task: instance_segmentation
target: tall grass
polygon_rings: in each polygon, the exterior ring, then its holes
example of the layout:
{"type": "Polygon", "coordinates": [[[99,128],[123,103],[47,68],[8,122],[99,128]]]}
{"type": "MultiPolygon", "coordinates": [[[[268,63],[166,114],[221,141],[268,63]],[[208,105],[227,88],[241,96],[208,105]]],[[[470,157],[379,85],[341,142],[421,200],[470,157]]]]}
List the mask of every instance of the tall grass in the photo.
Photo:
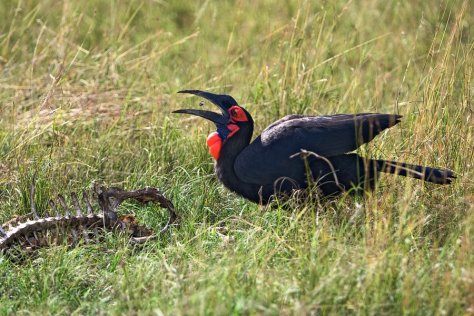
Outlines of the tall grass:
{"type": "MultiPolygon", "coordinates": [[[[473,74],[474,68],[473,7],[468,0],[390,2],[377,0],[347,1],[196,1],[39,1],[13,0],[0,3],[0,190],[0,221],[29,211],[27,193],[33,172],[37,172],[37,205],[45,212],[47,199],[55,194],[90,187],[93,180],[132,189],[144,186],[158,186],[174,201],[181,217],[181,227],[142,248],[135,248],[119,236],[110,236],[103,245],[86,245],[70,250],[60,247],[42,250],[38,258],[20,266],[0,257],[0,313],[5,314],[279,314],[390,314],[461,315],[474,313],[474,170],[473,74]],[[214,127],[202,120],[171,116],[172,109],[198,105],[199,100],[174,93],[185,88],[204,89],[231,94],[254,115],[257,133],[274,120],[289,113],[318,114],[368,112],[398,113],[404,116],[402,123],[361,149],[366,155],[454,169],[458,177],[452,186],[436,186],[386,174],[374,192],[364,198],[343,197],[331,202],[259,206],[231,194],[215,180],[211,159],[205,147],[205,137],[214,127]]],[[[157,230],[165,219],[165,211],[152,207],[127,206],[141,220],[157,230]]]]}

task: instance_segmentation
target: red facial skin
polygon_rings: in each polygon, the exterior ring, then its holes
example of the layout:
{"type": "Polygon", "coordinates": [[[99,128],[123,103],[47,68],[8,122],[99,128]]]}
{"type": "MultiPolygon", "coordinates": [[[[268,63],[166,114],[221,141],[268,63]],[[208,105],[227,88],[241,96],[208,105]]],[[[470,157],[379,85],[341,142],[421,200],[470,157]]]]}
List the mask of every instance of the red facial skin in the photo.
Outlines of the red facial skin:
{"type": "Polygon", "coordinates": [[[219,160],[218,159],[220,155],[220,151],[222,147],[223,142],[221,138],[217,132],[210,133],[207,139],[207,144],[210,153],[215,160],[219,160]]]}
{"type": "MultiPolygon", "coordinates": [[[[230,118],[229,122],[226,127],[230,130],[230,132],[226,139],[231,137],[240,129],[236,123],[237,122],[244,122],[249,121],[245,113],[238,105],[233,105],[235,106],[230,107],[228,111],[230,118]]],[[[208,135],[207,142],[207,146],[209,147],[209,151],[212,156],[215,160],[219,159],[221,149],[225,141],[224,142],[216,131],[208,135]]]]}
{"type": "Polygon", "coordinates": [[[237,105],[233,105],[235,106],[230,107],[228,111],[229,114],[231,119],[230,118],[231,122],[244,122],[248,121],[248,119],[243,109],[237,105]]]}

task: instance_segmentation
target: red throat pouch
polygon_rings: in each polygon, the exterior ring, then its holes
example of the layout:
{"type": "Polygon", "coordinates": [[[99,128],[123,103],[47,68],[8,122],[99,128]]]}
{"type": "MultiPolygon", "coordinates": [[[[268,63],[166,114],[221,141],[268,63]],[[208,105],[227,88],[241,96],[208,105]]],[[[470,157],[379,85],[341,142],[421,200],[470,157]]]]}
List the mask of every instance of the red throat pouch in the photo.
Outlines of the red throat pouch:
{"type": "Polygon", "coordinates": [[[217,161],[220,155],[220,151],[222,147],[222,140],[218,133],[214,132],[210,134],[209,135],[207,139],[207,146],[209,147],[209,151],[212,156],[217,161]]]}

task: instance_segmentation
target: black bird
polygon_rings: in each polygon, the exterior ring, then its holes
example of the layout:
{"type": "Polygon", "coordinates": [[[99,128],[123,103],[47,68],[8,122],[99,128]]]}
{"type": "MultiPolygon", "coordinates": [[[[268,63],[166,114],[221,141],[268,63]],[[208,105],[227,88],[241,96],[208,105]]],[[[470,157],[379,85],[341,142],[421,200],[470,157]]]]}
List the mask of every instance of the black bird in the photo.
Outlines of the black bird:
{"type": "Polygon", "coordinates": [[[374,188],[378,172],[392,173],[411,177],[438,184],[449,184],[455,176],[453,172],[447,169],[440,169],[391,161],[363,158],[354,153],[349,153],[363,144],[370,141],[383,130],[393,126],[400,122],[401,116],[393,114],[364,113],[351,115],[343,114],[324,116],[291,115],[286,116],[270,125],[251,143],[254,125],[251,114],[242,107],[229,95],[220,95],[198,90],[184,90],[178,92],[193,94],[209,100],[221,109],[222,114],[197,109],[183,109],[172,112],[196,115],[216,123],[217,131],[209,135],[206,142],[215,161],[215,168],[218,179],[229,189],[253,202],[267,204],[274,194],[290,196],[294,190],[307,188],[309,183],[316,183],[322,196],[333,196],[348,190],[357,193],[374,188]]]}

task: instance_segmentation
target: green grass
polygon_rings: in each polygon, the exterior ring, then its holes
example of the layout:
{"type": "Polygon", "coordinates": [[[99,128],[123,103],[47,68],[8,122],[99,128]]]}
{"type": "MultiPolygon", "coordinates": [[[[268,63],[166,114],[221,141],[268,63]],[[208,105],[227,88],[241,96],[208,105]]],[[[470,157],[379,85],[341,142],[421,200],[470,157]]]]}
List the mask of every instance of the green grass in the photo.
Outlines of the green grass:
{"type": "MultiPolygon", "coordinates": [[[[111,236],[101,245],[77,247],[71,251],[61,247],[42,250],[37,259],[18,265],[0,257],[0,314],[299,314],[387,314],[466,315],[474,313],[474,66],[473,7],[469,0],[437,1],[250,1],[93,1],[13,0],[0,3],[0,222],[29,211],[27,194],[33,172],[38,176],[37,203],[43,212],[48,198],[58,193],[87,188],[95,181],[131,189],[147,186],[160,187],[175,204],[181,217],[181,226],[159,240],[134,249],[122,236],[111,236]],[[319,114],[367,112],[399,113],[404,116],[403,123],[382,135],[361,150],[369,156],[450,168],[459,175],[452,186],[437,186],[390,175],[383,176],[375,192],[363,199],[350,197],[320,204],[258,206],[228,192],[214,178],[212,160],[205,147],[205,137],[214,127],[203,120],[169,114],[175,109],[196,106],[200,100],[176,94],[181,89],[204,89],[231,94],[254,115],[257,133],[277,118],[290,113],[319,114]]],[[[167,214],[158,208],[128,205],[141,221],[158,230],[167,214]]]]}

